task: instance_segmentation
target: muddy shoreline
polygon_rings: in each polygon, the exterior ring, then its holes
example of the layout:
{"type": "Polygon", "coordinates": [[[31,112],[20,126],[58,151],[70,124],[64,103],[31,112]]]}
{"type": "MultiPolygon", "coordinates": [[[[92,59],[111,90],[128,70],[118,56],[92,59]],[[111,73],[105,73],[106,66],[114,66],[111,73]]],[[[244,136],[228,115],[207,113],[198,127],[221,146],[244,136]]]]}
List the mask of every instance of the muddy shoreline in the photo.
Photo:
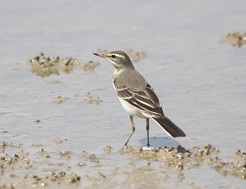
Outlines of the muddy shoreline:
{"type": "MultiPolygon", "coordinates": [[[[133,185],[136,187],[160,187],[165,185],[170,186],[174,184],[178,185],[183,183],[187,173],[192,170],[199,171],[200,167],[204,166],[210,171],[219,173],[225,177],[237,177],[241,179],[246,179],[246,153],[239,150],[230,154],[230,161],[226,160],[220,157],[220,150],[209,144],[204,146],[196,146],[186,149],[180,145],[176,148],[166,146],[164,147],[156,147],[149,149],[140,147],[134,148],[128,146],[124,146],[118,150],[114,149],[109,145],[105,146],[99,154],[92,154],[86,151],[47,151],[40,146],[33,146],[36,150],[35,155],[23,150],[21,146],[1,141],[0,150],[1,150],[0,165],[1,179],[0,188],[4,189],[25,188],[95,188],[99,187],[106,188],[110,186],[115,187],[124,188],[133,185]],[[120,157],[125,160],[124,166],[120,165],[115,157],[120,157]],[[144,182],[148,178],[148,183],[144,182]],[[169,185],[165,184],[168,180],[169,185]],[[158,174],[158,179],[155,178],[158,174]]],[[[184,182],[191,188],[203,188],[204,186],[193,180],[184,182]]]]}

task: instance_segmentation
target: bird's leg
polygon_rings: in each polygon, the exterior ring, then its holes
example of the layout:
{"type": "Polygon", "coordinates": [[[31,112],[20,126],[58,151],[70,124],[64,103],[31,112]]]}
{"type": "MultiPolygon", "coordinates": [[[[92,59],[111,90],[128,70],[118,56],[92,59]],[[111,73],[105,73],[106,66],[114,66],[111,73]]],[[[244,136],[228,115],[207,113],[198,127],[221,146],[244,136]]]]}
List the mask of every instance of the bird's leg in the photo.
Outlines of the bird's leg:
{"type": "Polygon", "coordinates": [[[149,149],[149,144],[150,146],[149,141],[149,119],[147,117],[146,121],[146,125],[147,137],[147,145],[149,149]]]}
{"type": "Polygon", "coordinates": [[[135,125],[133,120],[133,116],[129,116],[130,118],[130,122],[132,130],[132,132],[129,137],[125,144],[126,147],[130,139],[135,131],[135,125]]]}

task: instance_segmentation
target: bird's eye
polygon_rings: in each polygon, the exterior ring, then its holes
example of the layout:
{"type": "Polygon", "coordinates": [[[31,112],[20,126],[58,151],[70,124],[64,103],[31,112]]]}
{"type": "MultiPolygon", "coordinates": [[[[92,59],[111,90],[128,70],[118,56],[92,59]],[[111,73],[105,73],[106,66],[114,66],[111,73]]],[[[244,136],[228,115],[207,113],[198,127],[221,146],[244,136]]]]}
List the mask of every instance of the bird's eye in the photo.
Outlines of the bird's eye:
{"type": "Polygon", "coordinates": [[[116,57],[114,54],[110,56],[113,58],[117,58],[116,57]]]}

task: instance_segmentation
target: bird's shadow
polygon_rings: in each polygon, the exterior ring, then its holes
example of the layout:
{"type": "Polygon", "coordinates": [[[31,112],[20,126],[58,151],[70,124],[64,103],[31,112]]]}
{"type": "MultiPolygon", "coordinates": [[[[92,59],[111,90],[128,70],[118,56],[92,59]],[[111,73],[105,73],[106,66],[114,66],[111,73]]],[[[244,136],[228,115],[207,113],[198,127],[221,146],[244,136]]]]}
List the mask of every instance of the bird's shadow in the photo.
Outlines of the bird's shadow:
{"type": "MultiPolygon", "coordinates": [[[[175,140],[175,139],[167,137],[150,137],[150,141],[149,139],[150,145],[152,147],[162,147],[167,146],[176,148],[181,144],[175,140]]],[[[147,146],[147,138],[143,138],[141,139],[140,140],[142,146],[147,146]]]]}

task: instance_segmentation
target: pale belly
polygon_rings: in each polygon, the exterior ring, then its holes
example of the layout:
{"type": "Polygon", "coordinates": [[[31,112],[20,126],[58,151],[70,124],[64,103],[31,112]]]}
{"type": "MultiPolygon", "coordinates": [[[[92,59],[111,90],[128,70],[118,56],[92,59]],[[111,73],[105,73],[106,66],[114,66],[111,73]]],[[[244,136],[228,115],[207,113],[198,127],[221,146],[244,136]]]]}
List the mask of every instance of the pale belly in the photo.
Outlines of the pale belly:
{"type": "Polygon", "coordinates": [[[123,107],[128,113],[129,115],[134,116],[140,117],[143,118],[151,118],[152,116],[148,114],[144,113],[146,112],[142,110],[140,110],[127,102],[124,100],[118,97],[123,107]]]}

